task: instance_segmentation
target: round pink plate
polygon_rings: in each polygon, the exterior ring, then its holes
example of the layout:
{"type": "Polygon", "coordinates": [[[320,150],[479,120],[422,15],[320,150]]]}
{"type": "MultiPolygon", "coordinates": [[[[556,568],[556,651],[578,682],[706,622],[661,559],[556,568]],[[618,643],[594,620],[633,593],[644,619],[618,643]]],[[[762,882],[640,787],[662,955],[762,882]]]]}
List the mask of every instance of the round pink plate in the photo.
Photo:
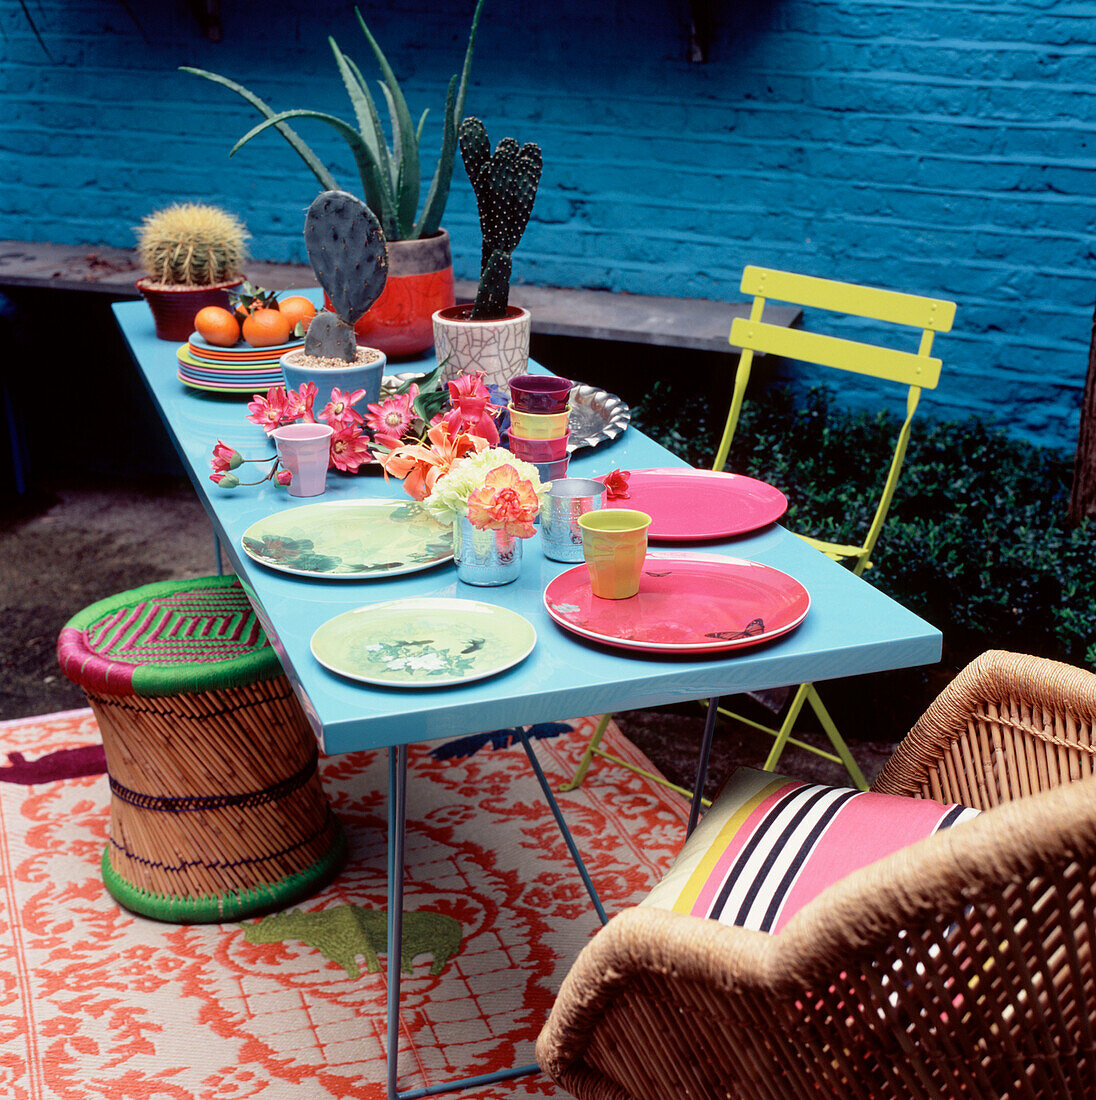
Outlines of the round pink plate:
{"type": "Polygon", "coordinates": [[[664,552],[647,554],[638,595],[617,601],[593,596],[585,563],[564,572],[549,583],[544,593],[544,604],[550,616],[562,627],[591,640],[630,650],[687,654],[727,651],[757,645],[791,631],[805,619],[811,599],[802,584],[779,570],[751,561],[705,554],[664,552]]]}
{"type": "Polygon", "coordinates": [[[659,541],[679,542],[732,537],[753,531],[776,521],[787,509],[787,498],[779,489],[759,480],[731,473],[689,469],[647,469],[628,471],[628,498],[607,499],[604,506],[608,508],[631,508],[646,512],[653,517],[648,538],[659,541]]]}

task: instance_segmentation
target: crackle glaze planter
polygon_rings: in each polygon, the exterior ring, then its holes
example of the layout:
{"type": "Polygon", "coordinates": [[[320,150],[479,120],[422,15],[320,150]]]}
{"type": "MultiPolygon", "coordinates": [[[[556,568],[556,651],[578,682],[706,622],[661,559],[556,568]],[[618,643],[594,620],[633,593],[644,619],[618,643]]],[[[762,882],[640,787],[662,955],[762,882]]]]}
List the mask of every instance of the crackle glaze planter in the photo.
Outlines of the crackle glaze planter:
{"type": "Polygon", "coordinates": [[[450,357],[442,373],[441,382],[443,386],[462,373],[470,374],[483,370],[485,384],[506,390],[511,379],[526,372],[529,352],[530,313],[522,307],[509,306],[503,319],[479,321],[468,320],[471,305],[458,305],[435,312],[433,316],[434,347],[438,362],[450,357]]]}

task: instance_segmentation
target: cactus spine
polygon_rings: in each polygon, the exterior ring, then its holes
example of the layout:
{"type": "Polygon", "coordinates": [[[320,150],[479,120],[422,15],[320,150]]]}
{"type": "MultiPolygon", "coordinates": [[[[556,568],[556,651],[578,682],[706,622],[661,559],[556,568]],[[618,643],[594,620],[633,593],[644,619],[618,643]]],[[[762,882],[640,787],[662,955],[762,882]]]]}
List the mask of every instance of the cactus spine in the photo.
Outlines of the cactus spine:
{"type": "Polygon", "coordinates": [[[388,272],[387,244],[378,219],[361,200],[346,192],[331,189],[318,195],[307,212],[304,233],[309,259],[320,283],[334,307],[334,311],[323,311],[313,319],[309,327],[304,350],[307,355],[354,361],[358,352],[353,325],[373,304],[384,289],[388,272]]]}
{"type": "Polygon", "coordinates": [[[515,139],[508,137],[501,139],[492,155],[486,128],[480,119],[470,116],[462,121],[459,132],[461,155],[476,197],[483,239],[479,288],[471,314],[473,320],[497,319],[505,316],[508,302],[513,253],[528,224],[542,170],[542,155],[539,146],[530,142],[519,147],[515,139]]]}
{"type": "Polygon", "coordinates": [[[192,203],[178,203],[146,216],[138,230],[138,251],[140,260],[152,279],[159,284],[179,286],[211,286],[239,279],[246,256],[247,233],[242,223],[232,215],[214,206],[192,203]]]}

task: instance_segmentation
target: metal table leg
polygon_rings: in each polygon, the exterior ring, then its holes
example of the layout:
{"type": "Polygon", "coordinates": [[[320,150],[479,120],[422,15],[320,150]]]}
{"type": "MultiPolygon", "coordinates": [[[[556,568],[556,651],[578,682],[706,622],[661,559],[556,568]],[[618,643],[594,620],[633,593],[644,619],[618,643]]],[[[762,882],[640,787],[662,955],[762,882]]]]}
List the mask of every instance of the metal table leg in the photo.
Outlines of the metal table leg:
{"type": "Polygon", "coordinates": [[[607,923],[608,919],[588,871],[579,853],[578,849],[559,808],[551,788],[536,756],[524,727],[517,727],[524,749],[556,821],[558,827],[567,845],[576,867],[580,874],[600,920],[603,925],[607,923]]]}
{"type": "Polygon", "coordinates": [[[398,1052],[401,969],[403,889],[406,810],[407,746],[389,747],[388,848],[388,936],[387,968],[388,980],[387,1009],[387,1100],[411,1100],[489,1084],[541,1072],[540,1067],[535,1063],[403,1092],[398,1091],[398,1052]]]}
{"type": "Polygon", "coordinates": [[[719,697],[713,697],[709,701],[702,741],[696,779],[694,785],[686,836],[690,837],[697,824],[706,780],[711,745],[720,701],[719,697]]]}

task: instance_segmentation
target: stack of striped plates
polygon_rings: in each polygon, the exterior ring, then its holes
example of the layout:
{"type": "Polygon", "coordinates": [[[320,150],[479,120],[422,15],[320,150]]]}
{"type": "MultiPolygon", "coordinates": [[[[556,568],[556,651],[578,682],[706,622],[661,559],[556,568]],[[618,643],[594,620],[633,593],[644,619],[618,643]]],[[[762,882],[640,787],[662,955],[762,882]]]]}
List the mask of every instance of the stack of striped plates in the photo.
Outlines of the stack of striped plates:
{"type": "Polygon", "coordinates": [[[232,347],[218,347],[207,342],[195,331],[189,338],[188,343],[178,348],[178,377],[186,386],[214,392],[254,394],[285,383],[279,363],[280,355],[303,345],[303,338],[281,345],[257,348],[242,342],[232,347]]]}

